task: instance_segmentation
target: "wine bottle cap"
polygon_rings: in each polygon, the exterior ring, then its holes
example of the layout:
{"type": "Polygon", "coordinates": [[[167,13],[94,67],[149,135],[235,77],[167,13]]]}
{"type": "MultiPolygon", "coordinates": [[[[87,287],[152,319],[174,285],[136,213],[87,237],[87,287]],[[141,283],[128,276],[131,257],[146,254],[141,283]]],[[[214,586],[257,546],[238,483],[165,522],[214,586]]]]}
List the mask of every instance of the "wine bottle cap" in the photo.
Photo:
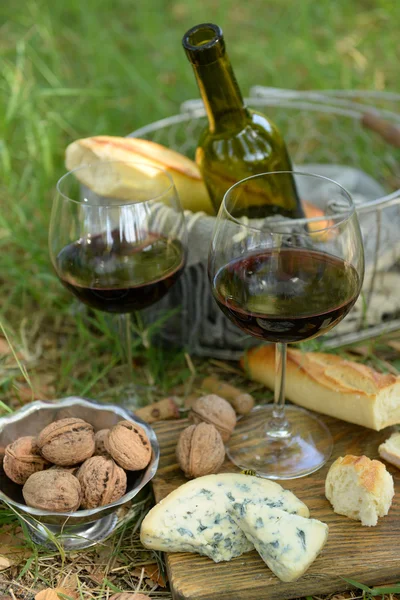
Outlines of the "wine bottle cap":
{"type": "Polygon", "coordinates": [[[210,23],[205,23],[194,26],[183,35],[182,43],[189,60],[193,65],[206,65],[214,62],[221,58],[225,55],[225,46],[222,29],[217,25],[210,23]]]}

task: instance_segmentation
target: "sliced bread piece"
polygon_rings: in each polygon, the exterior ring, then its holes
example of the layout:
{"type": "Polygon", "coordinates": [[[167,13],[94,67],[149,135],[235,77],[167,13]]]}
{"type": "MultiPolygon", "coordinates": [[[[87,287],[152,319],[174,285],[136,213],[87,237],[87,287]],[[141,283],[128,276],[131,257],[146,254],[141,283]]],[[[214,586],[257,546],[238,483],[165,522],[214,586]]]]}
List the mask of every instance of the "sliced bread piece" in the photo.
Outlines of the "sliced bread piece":
{"type": "Polygon", "coordinates": [[[394,495],[394,488],[393,479],[383,463],[377,460],[372,460],[365,456],[357,457],[350,454],[343,457],[339,457],[331,466],[328,472],[325,483],[325,495],[332,505],[335,512],[355,520],[360,520],[363,526],[377,526],[378,518],[387,515],[394,495]]]}
{"type": "Polygon", "coordinates": [[[400,432],[395,432],[383,443],[379,446],[378,450],[379,454],[383,459],[399,468],[400,468],[400,432]]]}

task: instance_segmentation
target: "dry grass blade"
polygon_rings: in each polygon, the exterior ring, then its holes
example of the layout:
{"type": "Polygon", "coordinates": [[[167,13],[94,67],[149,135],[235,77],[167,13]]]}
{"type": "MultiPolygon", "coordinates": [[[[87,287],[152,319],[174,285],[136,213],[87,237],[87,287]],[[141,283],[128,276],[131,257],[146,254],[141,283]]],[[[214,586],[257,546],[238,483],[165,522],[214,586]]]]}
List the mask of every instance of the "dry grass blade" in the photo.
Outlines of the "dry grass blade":
{"type": "Polygon", "coordinates": [[[392,341],[388,341],[388,346],[389,346],[395,350],[400,353],[400,341],[394,340],[390,340],[392,341]]]}

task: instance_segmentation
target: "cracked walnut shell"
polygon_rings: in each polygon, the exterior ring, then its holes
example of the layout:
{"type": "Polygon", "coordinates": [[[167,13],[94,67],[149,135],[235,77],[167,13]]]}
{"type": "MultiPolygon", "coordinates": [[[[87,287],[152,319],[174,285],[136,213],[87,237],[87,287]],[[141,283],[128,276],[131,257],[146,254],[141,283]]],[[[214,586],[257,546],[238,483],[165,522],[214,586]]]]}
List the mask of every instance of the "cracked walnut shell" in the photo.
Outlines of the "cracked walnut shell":
{"type": "Polygon", "coordinates": [[[23,485],[32,474],[43,470],[51,466],[49,462],[41,456],[39,449],[36,442],[36,438],[32,436],[25,436],[19,438],[10,444],[5,449],[5,453],[3,461],[3,467],[6,474],[12,481],[18,484],[23,485]]]}
{"type": "Polygon", "coordinates": [[[227,401],[215,394],[210,394],[199,398],[193,403],[191,412],[189,416],[190,420],[196,424],[203,422],[211,424],[215,426],[221,435],[224,442],[228,441],[236,424],[236,414],[233,408],[227,401]]]}
{"type": "Polygon", "coordinates": [[[47,470],[32,474],[26,482],[22,490],[23,496],[27,505],[36,508],[56,512],[73,512],[77,510],[81,503],[81,487],[77,478],[67,471],[55,470],[47,470]]]}
{"type": "Polygon", "coordinates": [[[144,469],[150,462],[152,452],[150,442],[144,430],[137,424],[127,420],[119,421],[111,430],[106,440],[105,445],[115,462],[124,469],[134,471],[144,469]]]}
{"type": "Polygon", "coordinates": [[[85,460],[93,455],[95,448],[94,431],[92,425],[79,418],[64,418],[50,424],[41,431],[37,439],[37,442],[41,453],[48,461],[61,466],[72,466],[81,463],[85,460]]]}
{"type": "Polygon", "coordinates": [[[225,457],[225,447],[221,435],[214,425],[202,422],[188,427],[181,432],[178,442],[176,452],[178,462],[186,477],[190,478],[194,478],[209,474],[216,473],[223,464],[225,457]]]}
{"type": "Polygon", "coordinates": [[[121,498],[125,494],[127,485],[127,479],[125,471],[115,463],[113,459],[102,456],[93,456],[85,461],[77,473],[77,478],[81,485],[82,495],[81,508],[86,509],[90,509],[110,504],[121,498]]]}

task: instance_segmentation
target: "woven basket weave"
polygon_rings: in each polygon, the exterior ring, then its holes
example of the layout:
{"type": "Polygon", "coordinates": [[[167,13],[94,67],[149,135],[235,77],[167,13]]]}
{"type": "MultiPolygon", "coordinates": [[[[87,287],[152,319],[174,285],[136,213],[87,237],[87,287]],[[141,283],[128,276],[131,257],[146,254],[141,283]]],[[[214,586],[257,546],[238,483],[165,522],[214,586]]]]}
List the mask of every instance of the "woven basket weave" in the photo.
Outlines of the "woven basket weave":
{"type": "MultiPolygon", "coordinates": [[[[275,121],[285,138],[294,164],[301,169],[330,176],[349,189],[355,199],[365,246],[367,270],[362,294],[356,306],[338,327],[321,339],[326,348],[363,339],[400,328],[400,182],[399,177],[400,151],[361,125],[361,119],[364,113],[371,110],[378,116],[396,125],[400,125],[400,95],[375,92],[298,92],[258,87],[251,89],[248,105],[263,111],[275,121]]],[[[145,318],[152,321],[161,312],[181,307],[168,321],[161,335],[166,342],[185,346],[190,353],[233,360],[243,353],[243,349],[260,342],[246,336],[221,313],[213,299],[207,276],[207,255],[214,217],[186,214],[191,250],[189,264],[181,278],[159,304],[145,312],[145,318]]],[[[205,114],[201,101],[194,100],[183,103],[181,114],[148,125],[130,135],[158,142],[193,158],[199,135],[205,124],[205,114]]]]}

